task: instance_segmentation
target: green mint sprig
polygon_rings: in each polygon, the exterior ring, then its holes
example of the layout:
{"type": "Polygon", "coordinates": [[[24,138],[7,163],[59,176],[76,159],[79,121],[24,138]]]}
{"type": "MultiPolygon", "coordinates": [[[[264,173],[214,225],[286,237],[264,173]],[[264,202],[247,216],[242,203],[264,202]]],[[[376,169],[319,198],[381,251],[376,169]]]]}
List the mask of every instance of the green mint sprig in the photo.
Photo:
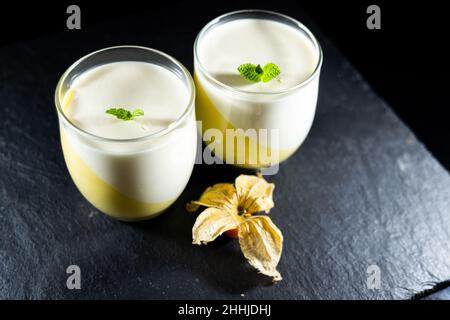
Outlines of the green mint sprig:
{"type": "Polygon", "coordinates": [[[106,109],[106,113],[114,116],[117,118],[125,121],[132,120],[136,117],[144,115],[144,111],[141,109],[135,109],[132,111],[122,108],[111,108],[107,110],[106,109]]]}
{"type": "Polygon", "coordinates": [[[281,72],[279,68],[276,64],[272,63],[268,63],[263,67],[259,64],[257,65],[249,63],[245,63],[240,65],[237,69],[242,76],[248,80],[255,82],[259,82],[261,81],[265,83],[270,81],[275,78],[279,76],[281,72]]]}

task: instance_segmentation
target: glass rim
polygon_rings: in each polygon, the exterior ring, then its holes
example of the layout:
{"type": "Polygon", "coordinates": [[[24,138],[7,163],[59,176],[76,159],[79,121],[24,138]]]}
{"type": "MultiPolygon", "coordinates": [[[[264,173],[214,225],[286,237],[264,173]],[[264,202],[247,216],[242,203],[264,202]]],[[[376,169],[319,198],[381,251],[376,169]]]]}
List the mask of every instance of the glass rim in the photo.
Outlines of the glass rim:
{"type": "MultiPolygon", "coordinates": [[[[55,92],[55,103],[58,114],[61,115],[64,120],[67,124],[78,132],[89,137],[108,142],[115,142],[119,143],[130,142],[138,142],[145,141],[152,138],[160,137],[169,133],[179,126],[190,114],[194,108],[195,94],[195,86],[191,75],[181,62],[169,55],[161,51],[155,49],[142,46],[130,45],[121,45],[119,46],[113,46],[94,51],[80,58],[67,68],[58,81],[55,92]],[[189,95],[188,103],[183,112],[179,117],[164,128],[158,131],[136,138],[122,139],[103,137],[92,133],[79,127],[70,120],[65,113],[61,105],[61,89],[64,82],[71,71],[79,65],[79,64],[92,56],[102,52],[117,49],[128,49],[134,49],[145,50],[154,53],[170,60],[180,69],[187,80],[187,87],[189,95]]],[[[134,61],[132,60],[123,60],[126,61],[134,61]]],[[[173,72],[168,69],[168,71],[173,72]]]]}
{"type": "Polygon", "coordinates": [[[297,20],[287,15],[269,10],[255,9],[246,9],[229,12],[221,15],[208,22],[200,31],[197,35],[194,44],[194,58],[195,64],[206,78],[225,90],[243,95],[260,96],[272,96],[285,94],[300,88],[306,85],[316,77],[320,71],[323,60],[323,54],[322,49],[318,41],[312,32],[303,24],[297,20]],[[230,86],[218,80],[208,72],[201,62],[198,56],[198,48],[200,40],[209,30],[212,27],[218,23],[223,19],[233,15],[246,14],[244,13],[253,14],[257,14],[259,13],[278,17],[286,20],[292,23],[301,30],[306,33],[318,53],[318,57],[316,65],[312,73],[306,79],[291,87],[275,91],[265,92],[252,92],[230,86]]]}

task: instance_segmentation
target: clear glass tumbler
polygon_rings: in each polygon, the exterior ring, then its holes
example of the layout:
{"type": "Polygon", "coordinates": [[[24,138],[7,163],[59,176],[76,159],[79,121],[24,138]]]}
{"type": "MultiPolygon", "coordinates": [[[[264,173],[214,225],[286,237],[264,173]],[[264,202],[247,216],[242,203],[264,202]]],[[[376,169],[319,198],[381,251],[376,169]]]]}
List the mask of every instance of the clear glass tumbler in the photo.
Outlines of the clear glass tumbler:
{"type": "Polygon", "coordinates": [[[192,172],[195,160],[197,137],[194,102],[195,98],[195,90],[193,80],[184,66],[172,57],[159,51],[143,47],[129,46],[119,46],[96,51],[75,62],[62,76],[57,85],[55,96],[55,102],[59,120],[60,135],[65,161],[71,176],[78,189],[91,204],[104,213],[120,220],[130,221],[147,219],[160,214],[176,200],[185,188],[192,172]],[[84,130],[72,122],[66,114],[67,95],[75,79],[87,71],[102,65],[122,61],[143,62],[164,67],[179,78],[188,91],[190,101],[183,107],[184,112],[174,121],[161,130],[138,138],[128,139],[114,139],[98,136],[84,130]]]}

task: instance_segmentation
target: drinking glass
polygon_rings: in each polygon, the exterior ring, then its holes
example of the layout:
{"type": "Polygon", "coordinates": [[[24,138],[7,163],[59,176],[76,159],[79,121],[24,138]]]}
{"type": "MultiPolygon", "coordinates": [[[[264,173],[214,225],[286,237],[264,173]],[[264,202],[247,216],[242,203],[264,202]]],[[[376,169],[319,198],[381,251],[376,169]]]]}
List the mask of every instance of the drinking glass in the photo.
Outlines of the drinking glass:
{"type": "Polygon", "coordinates": [[[71,177],[80,192],[92,205],[104,213],[120,220],[130,221],[148,219],[161,213],[177,199],[185,187],[190,177],[195,161],[197,134],[194,103],[195,99],[195,88],[190,74],[182,64],[168,55],[153,49],[134,46],[119,46],[96,51],[82,58],[69,67],[58,82],[55,95],[55,101],[59,122],[60,136],[65,162],[71,177]],[[158,65],[170,71],[180,79],[188,91],[189,97],[181,115],[173,122],[163,129],[139,138],[127,139],[114,139],[102,137],[86,131],[73,123],[66,114],[65,96],[78,76],[91,69],[105,64],[123,61],[135,61],[158,65]]]}
{"type": "MultiPolygon", "coordinates": [[[[259,10],[244,10],[225,14],[211,21],[199,32],[194,45],[194,79],[196,87],[196,109],[197,117],[201,122],[201,128],[204,142],[209,146],[213,145],[213,150],[216,157],[230,164],[253,168],[263,168],[275,165],[293,155],[305,139],[312,125],[315,113],[319,86],[319,79],[322,62],[322,50],[317,40],[308,28],[298,21],[285,15],[269,11],[259,10]],[[225,74],[220,77],[209,72],[205,64],[206,57],[216,59],[218,57],[209,57],[207,52],[202,52],[202,43],[209,34],[218,28],[241,19],[259,19],[277,22],[289,27],[299,33],[310,42],[313,48],[316,62],[311,73],[307,79],[291,87],[269,92],[249,92],[243,89],[229,84],[231,78],[240,76],[236,69],[234,74],[225,74]],[[265,130],[266,134],[264,139],[258,133],[265,130]],[[226,136],[229,130],[235,131],[234,135],[226,136]],[[218,137],[212,130],[217,130],[222,134],[218,137]],[[249,130],[253,130],[252,135],[248,134],[249,130]],[[241,143],[235,142],[242,138],[241,143]]],[[[253,37],[249,37],[247,42],[251,45],[253,37]]],[[[238,30],[233,36],[238,35],[238,30]]]]}

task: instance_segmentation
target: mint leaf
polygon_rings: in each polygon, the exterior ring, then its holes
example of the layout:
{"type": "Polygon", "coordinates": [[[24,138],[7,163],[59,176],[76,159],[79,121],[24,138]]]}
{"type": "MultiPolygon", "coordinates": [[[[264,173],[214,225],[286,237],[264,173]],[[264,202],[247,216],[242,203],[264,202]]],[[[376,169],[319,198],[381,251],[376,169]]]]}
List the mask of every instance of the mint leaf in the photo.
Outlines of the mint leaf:
{"type": "Polygon", "coordinates": [[[281,72],[278,66],[273,63],[268,63],[264,66],[263,71],[262,81],[264,82],[268,82],[277,77],[281,72]]]}
{"type": "Polygon", "coordinates": [[[278,77],[281,72],[278,66],[273,63],[268,63],[263,67],[259,64],[257,65],[249,63],[241,64],[237,69],[242,76],[248,80],[255,82],[263,81],[264,82],[268,82],[277,77],[278,77]]]}
{"type": "Polygon", "coordinates": [[[133,117],[142,116],[144,115],[144,111],[140,109],[135,109],[132,113],[132,115],[133,117]]]}
{"type": "Polygon", "coordinates": [[[263,74],[264,72],[265,71],[261,68],[260,64],[258,64],[255,69],[255,72],[258,74],[263,74]]]}
{"type": "Polygon", "coordinates": [[[259,64],[258,66],[250,63],[246,63],[239,66],[237,70],[238,70],[240,74],[248,80],[255,82],[260,82],[261,80],[261,75],[263,71],[259,64]]]}
{"type": "Polygon", "coordinates": [[[144,111],[140,109],[135,109],[132,111],[122,108],[111,108],[107,110],[106,109],[106,113],[114,116],[119,119],[126,121],[131,120],[138,116],[142,116],[144,115],[144,111]]]}

